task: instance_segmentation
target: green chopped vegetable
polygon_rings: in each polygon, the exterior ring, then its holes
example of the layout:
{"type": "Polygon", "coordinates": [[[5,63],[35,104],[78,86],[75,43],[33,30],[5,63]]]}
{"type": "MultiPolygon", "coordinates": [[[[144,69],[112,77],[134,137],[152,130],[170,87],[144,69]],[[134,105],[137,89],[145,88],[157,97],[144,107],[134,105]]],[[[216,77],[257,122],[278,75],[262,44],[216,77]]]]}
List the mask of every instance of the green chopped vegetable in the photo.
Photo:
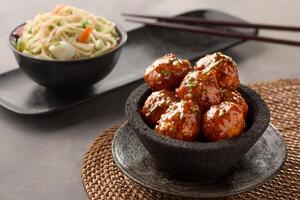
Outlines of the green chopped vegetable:
{"type": "Polygon", "coordinates": [[[227,89],[223,88],[221,88],[220,91],[222,94],[222,95],[226,95],[227,93],[227,89]]]}
{"type": "Polygon", "coordinates": [[[25,43],[20,37],[17,41],[17,46],[16,44],[17,50],[22,51],[25,49],[25,43]]]}
{"type": "Polygon", "coordinates": [[[196,105],[192,107],[191,106],[191,111],[194,112],[200,112],[200,107],[196,105]]]}
{"type": "Polygon", "coordinates": [[[209,67],[212,63],[212,61],[210,59],[206,64],[205,62],[205,66],[209,67]]]}
{"type": "Polygon", "coordinates": [[[188,79],[187,83],[187,87],[192,88],[197,86],[197,81],[194,77],[190,77],[192,78],[188,79]]]}
{"type": "Polygon", "coordinates": [[[177,65],[182,64],[182,61],[178,59],[175,59],[172,63],[173,65],[177,65]]]}
{"type": "Polygon", "coordinates": [[[97,50],[101,49],[105,47],[104,41],[100,39],[98,39],[95,43],[95,47],[97,50]]]}
{"type": "Polygon", "coordinates": [[[221,117],[225,115],[226,114],[226,110],[224,109],[222,109],[219,113],[220,118],[221,117]]]}
{"type": "Polygon", "coordinates": [[[166,76],[167,76],[171,73],[169,72],[171,71],[163,69],[160,71],[161,75],[166,76]]]}
{"type": "Polygon", "coordinates": [[[84,29],[88,27],[89,25],[89,23],[86,19],[82,24],[82,28],[84,28],[84,29]]]}

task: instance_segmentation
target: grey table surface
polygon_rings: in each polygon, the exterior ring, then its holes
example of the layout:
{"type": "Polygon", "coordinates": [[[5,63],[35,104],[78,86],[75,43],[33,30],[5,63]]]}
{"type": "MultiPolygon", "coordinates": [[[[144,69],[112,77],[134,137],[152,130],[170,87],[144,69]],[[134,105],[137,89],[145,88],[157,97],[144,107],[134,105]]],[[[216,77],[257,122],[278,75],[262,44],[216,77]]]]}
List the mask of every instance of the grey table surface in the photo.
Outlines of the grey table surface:
{"type": "MultiPolygon", "coordinates": [[[[102,97],[92,102],[78,106],[70,110],[47,116],[20,116],[0,107],[0,200],[30,199],[34,200],[67,199],[88,199],[82,186],[80,175],[80,164],[84,154],[88,149],[95,137],[100,134],[103,130],[123,121],[124,117],[123,107],[127,97],[130,93],[140,82],[129,85],[102,97]]],[[[300,26],[300,1],[296,0],[266,0],[262,1],[258,0],[247,1],[233,0],[220,1],[216,0],[151,0],[133,0],[129,1],[115,0],[106,1],[100,0],[81,1],[77,0],[68,0],[62,2],[87,9],[96,14],[105,16],[120,23],[128,30],[133,29],[136,25],[125,22],[120,13],[125,12],[172,15],[193,9],[215,9],[230,13],[252,22],[264,22],[300,26]]],[[[285,78],[300,78],[300,59],[299,48],[287,46],[253,42],[248,41],[225,52],[237,59],[241,81],[246,83],[285,78]]],[[[0,34],[0,74],[18,67],[7,44],[8,33],[14,26],[34,16],[37,12],[51,10],[53,6],[63,1],[55,0],[42,1],[38,0],[24,1],[20,0],[0,0],[1,25],[0,34]]],[[[283,37],[300,41],[300,34],[295,33],[262,31],[260,34],[277,37],[283,37]]]]}

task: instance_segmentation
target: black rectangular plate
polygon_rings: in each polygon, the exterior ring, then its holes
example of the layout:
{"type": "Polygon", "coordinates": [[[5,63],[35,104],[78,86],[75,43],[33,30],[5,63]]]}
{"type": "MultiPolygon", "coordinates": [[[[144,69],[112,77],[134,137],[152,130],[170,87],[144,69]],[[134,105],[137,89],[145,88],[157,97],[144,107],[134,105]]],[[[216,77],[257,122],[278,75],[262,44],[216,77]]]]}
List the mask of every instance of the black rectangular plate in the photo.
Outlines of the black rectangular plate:
{"type": "MultiPolygon", "coordinates": [[[[44,114],[62,110],[94,99],[102,95],[107,92],[127,84],[142,79],[145,68],[157,58],[167,53],[171,52],[175,53],[181,58],[186,58],[194,61],[198,58],[208,53],[216,51],[223,50],[243,42],[245,40],[238,39],[219,37],[194,33],[183,31],[177,31],[168,29],[151,27],[146,26],[128,32],[128,40],[122,51],[120,58],[114,70],[104,79],[95,85],[89,90],[83,92],[59,94],[48,90],[43,87],[38,85],[33,82],[19,69],[14,70],[0,75],[0,104],[4,107],[16,113],[29,115],[40,114],[44,114]]],[[[209,10],[197,10],[181,14],[185,16],[192,16],[207,19],[237,21],[243,21],[228,14],[217,11],[209,10]]],[[[257,29],[248,29],[228,28],[214,27],[217,29],[223,29],[236,32],[240,32],[251,35],[257,35],[257,29]]]]}

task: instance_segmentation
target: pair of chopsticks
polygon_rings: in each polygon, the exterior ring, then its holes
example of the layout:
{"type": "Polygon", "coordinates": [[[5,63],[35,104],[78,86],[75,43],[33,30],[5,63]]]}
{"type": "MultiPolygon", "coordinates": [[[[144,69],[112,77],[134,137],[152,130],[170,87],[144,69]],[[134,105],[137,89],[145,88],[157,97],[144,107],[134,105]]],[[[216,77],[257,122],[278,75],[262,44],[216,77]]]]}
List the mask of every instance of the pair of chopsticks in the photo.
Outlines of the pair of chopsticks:
{"type": "Polygon", "coordinates": [[[289,45],[294,46],[300,46],[300,42],[298,41],[288,40],[276,38],[266,37],[254,35],[249,35],[241,33],[234,32],[221,30],[212,29],[198,26],[200,25],[211,26],[219,26],[232,27],[247,28],[264,29],[282,31],[289,31],[300,32],[300,27],[275,25],[263,24],[246,23],[226,21],[216,20],[206,20],[195,17],[190,17],[180,16],[173,18],[174,17],[158,16],[149,15],[129,14],[126,13],[122,16],[130,17],[127,21],[153,26],[187,31],[195,32],[205,34],[227,37],[244,39],[247,40],[252,40],[256,41],[273,43],[289,45]],[[158,20],[154,22],[151,22],[144,19],[158,20]]]}

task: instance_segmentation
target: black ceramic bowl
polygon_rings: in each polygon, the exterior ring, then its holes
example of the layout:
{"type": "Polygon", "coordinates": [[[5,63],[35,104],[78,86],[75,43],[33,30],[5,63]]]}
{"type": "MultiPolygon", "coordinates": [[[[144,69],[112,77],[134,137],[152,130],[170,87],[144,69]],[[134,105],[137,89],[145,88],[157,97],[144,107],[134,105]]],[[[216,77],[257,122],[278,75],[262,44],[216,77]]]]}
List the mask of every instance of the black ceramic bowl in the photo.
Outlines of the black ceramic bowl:
{"type": "Polygon", "coordinates": [[[150,154],[158,164],[158,166],[168,173],[175,176],[188,178],[188,177],[205,179],[216,178],[223,175],[231,169],[250,149],[261,136],[268,126],[270,118],[268,107],[257,93],[245,86],[240,86],[239,91],[248,103],[249,107],[249,113],[247,117],[247,129],[238,137],[217,142],[190,142],[177,140],[158,135],[144,120],[140,112],[141,109],[146,99],[151,93],[151,91],[147,85],[143,84],[134,91],[127,100],[125,110],[127,119],[130,125],[134,130],[142,144],[143,144],[150,154]]]}
{"type": "Polygon", "coordinates": [[[79,60],[59,61],[48,60],[38,59],[24,54],[16,49],[13,44],[16,39],[17,39],[14,33],[18,28],[24,26],[24,23],[15,28],[11,33],[9,39],[9,44],[20,67],[24,71],[27,76],[37,83],[44,86],[49,88],[60,89],[69,89],[81,87],[85,87],[90,86],[107,76],[114,67],[119,57],[121,50],[121,48],[125,43],[127,39],[127,34],[125,30],[117,24],[116,27],[117,31],[120,37],[120,39],[117,46],[109,51],[101,55],[96,57],[83,59],[79,60]]]}

